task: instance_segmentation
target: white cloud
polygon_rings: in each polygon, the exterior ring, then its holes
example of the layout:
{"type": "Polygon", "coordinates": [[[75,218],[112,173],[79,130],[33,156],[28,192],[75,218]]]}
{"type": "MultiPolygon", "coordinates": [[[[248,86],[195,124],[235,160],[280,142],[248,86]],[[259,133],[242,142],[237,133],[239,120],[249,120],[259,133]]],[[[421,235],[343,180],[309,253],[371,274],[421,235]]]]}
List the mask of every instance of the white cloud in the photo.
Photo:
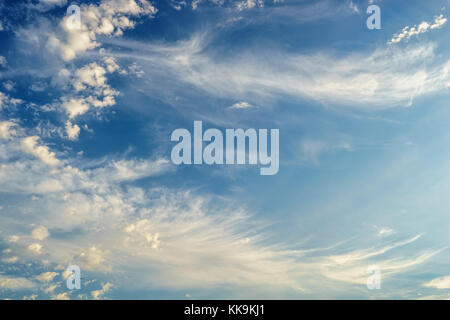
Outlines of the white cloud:
{"type": "MultiPolygon", "coordinates": [[[[40,42],[40,38],[45,38],[46,48],[60,55],[64,61],[71,61],[88,50],[100,47],[101,36],[121,36],[124,30],[133,28],[139,19],[145,17],[153,17],[157,10],[148,0],[105,0],[95,4],[81,4],[81,28],[77,28],[70,24],[70,14],[64,17],[57,28],[52,27],[52,22],[43,19],[41,31],[37,34],[30,30],[20,30],[25,35],[31,34],[27,39],[33,43],[40,42]]],[[[103,57],[101,62],[92,62],[76,70],[68,70],[73,69],[73,65],[66,64],[62,69],[59,63],[60,72],[52,78],[51,84],[60,86],[61,92],[66,92],[59,100],[63,109],[71,119],[84,114],[92,107],[101,108],[116,104],[115,97],[120,93],[108,86],[106,74],[121,70],[114,57],[103,57]],[[75,92],[69,88],[69,84],[75,88],[75,92]]],[[[78,125],[66,122],[65,130],[69,139],[76,140],[79,133],[78,125]]],[[[57,0],[50,0],[40,3],[43,8],[63,3],[57,0]]],[[[33,85],[31,89],[42,90],[41,86],[33,85]]],[[[101,55],[106,53],[102,48],[101,55]]],[[[49,111],[56,108],[48,108],[49,111]]]]}
{"type": "Polygon", "coordinates": [[[41,244],[37,243],[34,243],[30,244],[27,248],[28,250],[34,254],[41,254],[41,251],[43,246],[41,244]]]}
{"type": "Polygon", "coordinates": [[[350,0],[349,5],[350,9],[356,13],[359,13],[360,11],[357,5],[355,3],[354,4],[352,0],[350,0]]]}
{"type": "Polygon", "coordinates": [[[418,240],[423,234],[419,234],[412,238],[402,241],[393,243],[376,250],[368,249],[370,250],[358,250],[350,253],[335,255],[328,257],[328,259],[339,265],[349,263],[353,263],[356,261],[365,260],[385,253],[395,248],[409,244],[414,242],[418,240]]]}
{"type": "MultiPolygon", "coordinates": [[[[233,1],[221,0],[192,0],[191,4],[192,10],[196,10],[201,3],[206,2],[211,3],[218,6],[222,6],[227,5],[227,7],[231,7],[236,9],[239,11],[255,8],[264,8],[265,2],[276,3],[282,2],[283,0],[237,0],[233,1]]],[[[181,8],[187,5],[187,1],[177,0],[171,0],[171,5],[177,10],[181,10],[181,8]]]]}
{"type": "Polygon", "coordinates": [[[4,262],[9,263],[15,263],[19,261],[19,258],[17,256],[13,256],[13,257],[3,259],[4,262]]]}
{"type": "Polygon", "coordinates": [[[69,115],[70,118],[73,118],[79,115],[83,114],[89,110],[89,104],[83,99],[72,99],[74,98],[67,100],[62,103],[63,108],[66,110],[69,115]]]}
{"type": "Polygon", "coordinates": [[[68,270],[64,270],[62,273],[62,277],[65,281],[66,280],[74,273],[72,271],[68,270]]]}
{"type": "Polygon", "coordinates": [[[383,237],[391,235],[396,233],[397,232],[393,229],[388,227],[383,227],[378,230],[378,236],[383,237]]]}
{"type": "Polygon", "coordinates": [[[49,235],[48,229],[47,228],[43,226],[39,226],[39,227],[34,228],[31,233],[31,237],[36,240],[45,240],[49,235]]]}
{"type": "Polygon", "coordinates": [[[262,0],[242,0],[238,2],[237,1],[236,7],[240,10],[250,9],[256,7],[264,7],[264,1],[262,0]]]}
{"type": "Polygon", "coordinates": [[[107,283],[104,284],[101,289],[97,290],[91,292],[92,298],[95,300],[99,300],[101,297],[102,296],[111,289],[112,285],[112,284],[107,282],[107,283]]]}
{"type": "Polygon", "coordinates": [[[424,284],[423,285],[423,286],[432,288],[441,289],[450,289],[450,276],[446,276],[444,277],[436,278],[424,284]]]}
{"type": "MultiPolygon", "coordinates": [[[[26,212],[33,209],[35,220],[33,224],[51,229],[58,228],[61,233],[79,229],[83,237],[71,239],[48,237],[45,242],[45,259],[51,263],[67,265],[67,260],[87,271],[123,273],[130,277],[129,283],[136,287],[195,288],[224,284],[232,286],[257,286],[264,285],[299,290],[312,286],[304,279],[331,279],[345,283],[361,283],[365,265],[374,259],[376,263],[386,268],[386,275],[404,271],[428,260],[433,253],[419,251],[416,257],[399,258],[394,262],[382,256],[392,249],[416,241],[419,237],[383,246],[378,249],[343,250],[345,253],[308,256],[305,250],[288,250],[283,246],[268,242],[267,235],[261,231],[259,222],[254,220],[244,209],[226,201],[220,205],[214,204],[218,200],[188,192],[157,188],[152,189],[136,187],[129,182],[168,171],[172,165],[166,160],[119,160],[100,163],[94,166],[85,164],[78,168],[66,166],[53,167],[46,165],[39,159],[25,157],[22,153],[8,153],[13,162],[0,166],[0,189],[25,195],[30,192],[41,195],[38,199],[17,204],[17,210],[26,212]]],[[[43,253],[42,244],[34,243],[25,248],[36,254],[43,253]]],[[[7,231],[9,220],[0,215],[0,224],[7,231]]],[[[22,245],[17,237],[15,246],[22,245]]],[[[376,237],[377,242],[386,239],[376,237]]],[[[101,297],[101,291],[95,297],[101,297]]]]}
{"type": "Polygon", "coordinates": [[[153,232],[153,227],[148,219],[142,219],[130,224],[125,227],[125,232],[130,235],[124,240],[131,242],[136,243],[140,245],[148,246],[153,249],[158,249],[160,242],[158,233],[153,232]]]}
{"type": "Polygon", "coordinates": [[[37,276],[36,277],[37,280],[41,282],[49,282],[53,281],[53,279],[60,273],[54,272],[44,272],[37,276]]]}
{"type": "Polygon", "coordinates": [[[320,266],[322,274],[331,279],[338,281],[359,284],[366,284],[367,280],[367,267],[370,265],[375,265],[381,270],[384,279],[394,274],[400,273],[424,263],[443,250],[437,250],[425,252],[414,257],[410,257],[401,259],[383,259],[373,262],[375,257],[386,254],[391,250],[414,242],[419,239],[421,235],[418,235],[410,239],[393,243],[380,248],[360,250],[338,255],[332,255],[324,258],[320,266]]]}
{"type": "Polygon", "coordinates": [[[49,37],[47,45],[51,51],[58,52],[65,61],[71,60],[88,50],[98,47],[97,36],[102,35],[114,36],[121,35],[125,29],[133,28],[135,23],[130,17],[148,16],[152,17],[157,11],[151,3],[146,0],[140,0],[137,2],[134,0],[104,0],[98,5],[93,4],[87,5],[81,5],[81,29],[70,27],[68,23],[70,16],[66,16],[61,22],[60,26],[63,31],[59,34],[54,34],[49,37]]]}
{"type": "Polygon", "coordinates": [[[33,288],[37,285],[31,281],[25,278],[21,277],[7,277],[0,275],[0,288],[11,289],[28,289],[33,288]]]}
{"type": "Polygon", "coordinates": [[[7,81],[3,83],[4,88],[8,91],[12,91],[13,90],[15,85],[14,82],[10,81],[7,81]]]}
{"type": "Polygon", "coordinates": [[[16,135],[16,130],[13,128],[17,125],[14,122],[10,121],[0,121],[0,139],[10,139],[12,136],[16,135]]]}
{"type": "Polygon", "coordinates": [[[232,105],[233,106],[228,107],[228,109],[247,109],[252,107],[253,106],[248,103],[243,101],[244,102],[239,102],[232,105]]]}
{"type": "MultiPolygon", "coordinates": [[[[331,103],[362,108],[387,108],[401,106],[409,106],[416,97],[445,90],[450,86],[450,61],[443,61],[435,56],[435,45],[428,44],[404,47],[379,48],[372,52],[351,53],[337,57],[325,52],[310,54],[300,54],[271,51],[270,55],[255,55],[254,51],[242,51],[236,56],[229,56],[225,59],[219,56],[209,54],[204,48],[208,45],[211,36],[198,35],[187,41],[182,41],[173,45],[140,44],[133,42],[117,40],[111,42],[127,48],[131,48],[135,51],[131,56],[140,60],[142,66],[151,79],[167,79],[172,82],[188,83],[216,97],[239,100],[244,98],[251,103],[263,104],[282,96],[289,96],[297,98],[314,100],[323,103],[331,103]]],[[[161,97],[162,90],[156,84],[153,88],[145,88],[155,96],[161,97]]],[[[117,53],[118,56],[128,57],[123,53],[117,53]]],[[[174,87],[174,94],[179,94],[174,87]]]]}
{"type": "Polygon", "coordinates": [[[107,178],[110,181],[130,181],[154,175],[163,172],[167,172],[172,166],[170,162],[166,159],[159,159],[154,161],[140,160],[122,160],[114,161],[101,168],[92,171],[93,176],[97,178],[98,180],[107,178]]]}
{"type": "MultiPolygon", "coordinates": [[[[148,190],[127,185],[123,189],[117,183],[131,181],[167,170],[168,161],[126,160],[112,161],[101,167],[92,169],[60,168],[44,168],[34,160],[24,162],[20,156],[16,163],[7,165],[0,171],[11,171],[19,183],[13,184],[2,175],[2,190],[29,192],[34,185],[39,193],[49,189],[51,194],[43,195],[40,205],[24,203],[24,209],[33,208],[37,211],[36,218],[64,231],[81,229],[84,235],[76,242],[59,239],[50,239],[45,243],[51,262],[62,262],[71,253],[76,263],[95,271],[112,269],[122,271],[137,270],[136,276],[144,286],[148,284],[173,287],[196,287],[216,285],[225,283],[240,286],[267,284],[298,289],[305,285],[304,280],[308,275],[327,277],[350,283],[361,283],[363,266],[369,258],[377,257],[387,252],[391,246],[374,251],[366,250],[350,251],[344,255],[328,255],[311,258],[297,259],[301,252],[266,243],[260,240],[266,236],[257,232],[248,234],[255,229],[246,212],[238,207],[218,209],[209,207],[206,198],[189,193],[183,194],[166,190],[148,190]],[[25,172],[26,179],[22,179],[21,172],[25,172]]],[[[430,255],[424,254],[415,259],[405,259],[394,262],[381,258],[378,262],[389,270],[400,271],[426,261],[430,255]]],[[[56,158],[45,146],[39,152],[35,135],[24,149],[46,163],[43,159],[56,158]]],[[[84,88],[104,86],[101,75],[77,77],[84,88]]],[[[100,298],[112,285],[108,283],[100,289],[92,292],[92,298],[100,298]]],[[[32,252],[41,253],[42,246],[36,243],[28,247],[32,252]]],[[[54,297],[68,298],[67,292],[54,297]]]]}
{"type": "Polygon", "coordinates": [[[106,65],[106,68],[109,73],[112,73],[120,69],[116,61],[113,57],[106,57],[105,56],[104,61],[106,65]]]}
{"type": "Polygon", "coordinates": [[[407,26],[403,28],[401,32],[394,35],[392,39],[388,43],[392,44],[397,43],[403,40],[407,40],[416,35],[420,34],[425,33],[434,29],[438,29],[442,27],[448,20],[442,15],[435,17],[434,22],[435,23],[431,23],[424,21],[419,24],[412,27],[407,26]]]}
{"type": "MultiPolygon", "coordinates": [[[[327,264],[325,261],[322,266],[324,276],[325,275],[329,278],[338,281],[357,284],[367,284],[367,272],[368,262],[366,261],[363,263],[354,263],[350,264],[346,263],[342,264],[327,264]]],[[[424,263],[441,251],[430,251],[412,258],[407,258],[400,260],[386,260],[378,262],[374,265],[378,266],[382,272],[384,279],[385,279],[394,274],[401,273],[424,263]]]]}
{"type": "Polygon", "coordinates": [[[67,135],[70,140],[77,140],[80,132],[80,127],[77,125],[76,124],[72,125],[73,124],[69,121],[66,121],[66,131],[67,135]]]}
{"type": "Polygon", "coordinates": [[[86,100],[89,103],[93,106],[99,108],[101,108],[114,105],[115,104],[115,100],[114,96],[118,95],[118,91],[108,88],[102,91],[104,96],[103,96],[102,100],[98,99],[98,97],[92,96],[87,97],[86,100]]]}
{"type": "Polygon", "coordinates": [[[6,143],[0,146],[8,150],[4,155],[4,160],[11,159],[0,165],[0,189],[5,192],[36,193],[41,194],[59,192],[70,192],[76,190],[107,190],[117,183],[136,180],[146,177],[158,175],[175,168],[167,159],[143,160],[145,159],[103,161],[92,167],[81,170],[71,166],[56,166],[47,164],[62,164],[59,159],[56,163],[54,154],[47,149],[39,153],[35,144],[23,146],[23,143],[16,143],[25,139],[20,138],[16,140],[0,140],[6,143]],[[25,155],[31,153],[36,155],[39,161],[25,155]]]}
{"type": "Polygon", "coordinates": [[[22,149],[27,153],[31,154],[38,158],[44,163],[51,166],[57,166],[60,162],[55,156],[55,152],[50,152],[47,146],[38,145],[39,136],[31,136],[21,139],[21,145],[22,149]]]}
{"type": "Polygon", "coordinates": [[[52,75],[52,84],[55,86],[65,87],[66,86],[69,84],[71,76],[71,72],[67,69],[65,68],[61,68],[56,75],[52,75]]]}
{"type": "Polygon", "coordinates": [[[51,284],[53,285],[49,285],[46,289],[45,287],[44,292],[48,294],[49,293],[53,293],[55,290],[56,289],[59,287],[59,284],[51,284]]]}
{"type": "Polygon", "coordinates": [[[94,87],[101,87],[105,85],[106,79],[105,75],[107,71],[102,67],[97,64],[98,63],[93,62],[83,67],[76,72],[77,78],[74,83],[74,86],[77,91],[85,90],[87,85],[94,87]]]}
{"type": "Polygon", "coordinates": [[[105,251],[98,248],[94,246],[93,246],[85,250],[84,250],[78,255],[77,259],[79,259],[82,263],[84,268],[88,270],[94,270],[98,269],[103,270],[107,269],[108,267],[104,264],[106,256],[109,254],[105,251]]]}
{"type": "Polygon", "coordinates": [[[134,75],[139,78],[141,78],[144,74],[144,72],[140,66],[135,62],[133,62],[128,68],[128,73],[134,75]]]}
{"type": "Polygon", "coordinates": [[[0,56],[0,65],[1,67],[5,67],[7,65],[7,61],[5,57],[4,56],[0,56]]]}
{"type": "Polygon", "coordinates": [[[20,239],[20,237],[16,235],[13,235],[9,237],[8,240],[9,243],[17,243],[20,239]]]}
{"type": "MultiPolygon", "coordinates": [[[[77,70],[76,75],[72,83],[73,86],[77,92],[81,92],[86,96],[82,98],[74,98],[62,97],[62,105],[68,114],[70,119],[87,112],[91,106],[99,108],[115,105],[115,97],[120,93],[113,89],[106,83],[107,79],[106,74],[115,71],[119,68],[114,59],[109,57],[104,59],[105,68],[94,62],[87,65],[77,70]]],[[[66,124],[66,130],[69,135],[69,130],[67,130],[67,122],[66,124]]],[[[72,129],[71,133],[76,133],[72,129]]]]}
{"type": "Polygon", "coordinates": [[[51,298],[54,300],[70,300],[70,298],[68,294],[68,292],[63,292],[65,293],[60,293],[56,295],[55,295],[51,298]]]}
{"type": "MultiPolygon", "coordinates": [[[[346,253],[308,256],[308,250],[289,250],[282,246],[267,241],[267,234],[261,232],[260,224],[251,218],[246,211],[231,204],[211,205],[210,199],[188,192],[178,192],[157,188],[152,190],[129,186],[120,187],[117,183],[118,179],[125,182],[145,174],[144,168],[141,173],[129,173],[130,168],[141,167],[140,163],[124,162],[119,165],[109,164],[98,169],[60,169],[55,175],[63,182],[69,180],[67,187],[49,194],[43,194],[39,202],[23,203],[21,209],[34,208],[37,226],[44,223],[49,228],[57,227],[60,231],[81,230],[83,236],[76,239],[46,239],[46,259],[55,264],[66,264],[69,255],[71,263],[79,265],[84,270],[99,272],[113,272],[127,275],[131,286],[146,288],[150,286],[169,288],[199,288],[223,284],[234,286],[257,286],[264,285],[298,290],[313,288],[307,279],[315,279],[320,283],[327,283],[324,278],[352,284],[361,284],[367,263],[374,261],[386,271],[386,276],[404,271],[427,261],[435,252],[418,252],[418,256],[405,258],[398,256],[394,262],[384,256],[392,249],[415,242],[420,236],[372,249],[342,250],[346,253]]],[[[49,171],[43,171],[33,179],[48,179],[49,171]]],[[[100,289],[92,297],[101,297],[104,289],[100,289]]],[[[13,184],[1,178],[0,183],[13,184]]],[[[5,226],[4,221],[0,215],[1,226],[5,226]]],[[[42,251],[40,246],[35,248],[38,253],[42,251]]],[[[41,165],[48,170],[54,169],[41,165]]]]}
{"type": "Polygon", "coordinates": [[[170,5],[176,10],[180,10],[187,5],[187,2],[184,0],[170,0],[170,5]]]}
{"type": "Polygon", "coordinates": [[[36,82],[38,83],[34,83],[30,86],[30,90],[34,91],[35,92],[44,92],[46,89],[47,85],[43,82],[36,82]]]}
{"type": "Polygon", "coordinates": [[[12,98],[7,95],[3,94],[5,93],[0,92],[0,110],[5,107],[11,106],[15,106],[18,104],[22,103],[22,100],[20,99],[12,98]]]}

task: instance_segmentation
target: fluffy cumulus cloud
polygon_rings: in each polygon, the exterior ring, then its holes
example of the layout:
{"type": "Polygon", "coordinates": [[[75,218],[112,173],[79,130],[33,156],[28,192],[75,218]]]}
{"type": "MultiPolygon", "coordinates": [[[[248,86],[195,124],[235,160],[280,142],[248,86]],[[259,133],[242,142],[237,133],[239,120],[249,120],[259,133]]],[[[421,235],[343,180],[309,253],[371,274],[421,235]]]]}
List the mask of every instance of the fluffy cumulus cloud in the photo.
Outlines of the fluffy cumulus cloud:
{"type": "Polygon", "coordinates": [[[53,284],[51,285],[50,285],[44,289],[44,292],[48,294],[49,293],[53,293],[59,286],[59,284],[53,284]]]}
{"type": "Polygon", "coordinates": [[[45,272],[41,274],[37,276],[36,275],[36,279],[41,282],[50,282],[59,274],[56,272],[45,272]]]}
{"type": "Polygon", "coordinates": [[[80,261],[85,269],[90,270],[105,270],[106,268],[104,264],[105,264],[105,259],[107,255],[107,252],[103,251],[100,249],[94,246],[91,247],[86,249],[87,250],[82,250],[76,258],[76,259],[80,261]]]}
{"type": "MultiPolygon", "coordinates": [[[[3,147],[9,150],[3,164],[0,167],[0,176],[3,182],[0,189],[6,192],[11,191],[22,193],[44,193],[59,191],[69,192],[76,189],[109,190],[112,184],[127,181],[133,181],[172,170],[172,166],[167,159],[162,158],[153,160],[137,159],[121,159],[104,162],[99,165],[83,170],[65,164],[67,159],[57,159],[54,152],[47,146],[40,145],[37,136],[19,136],[9,140],[4,140],[3,147]],[[17,170],[23,173],[18,175],[17,170]]],[[[45,235],[43,227],[37,229],[36,234],[45,235]]],[[[18,126],[18,130],[24,130],[18,126]]]]}
{"type": "Polygon", "coordinates": [[[74,83],[74,87],[76,91],[80,91],[85,90],[87,86],[94,87],[102,87],[105,85],[106,79],[105,75],[106,71],[103,67],[99,67],[95,62],[85,66],[75,72],[77,76],[74,83]]]}
{"type": "Polygon", "coordinates": [[[423,285],[423,286],[432,288],[443,289],[450,289],[450,276],[446,276],[444,277],[436,278],[424,284],[423,285]]]}
{"type": "Polygon", "coordinates": [[[93,299],[95,300],[99,300],[101,297],[102,296],[111,289],[112,286],[111,283],[105,283],[102,287],[101,289],[92,291],[91,294],[93,299]]]}
{"type": "Polygon", "coordinates": [[[34,243],[30,244],[27,248],[28,250],[34,254],[38,255],[42,253],[42,250],[43,246],[41,244],[37,243],[34,243]]]}
{"type": "Polygon", "coordinates": [[[46,239],[49,235],[48,229],[47,228],[43,226],[39,226],[39,227],[34,228],[31,233],[31,237],[34,239],[38,240],[42,240],[46,239]]]}
{"type": "Polygon", "coordinates": [[[48,40],[48,45],[49,49],[60,54],[63,59],[67,61],[74,59],[77,55],[81,54],[88,50],[96,48],[100,45],[97,41],[97,36],[101,35],[112,36],[122,35],[125,29],[133,28],[136,22],[132,20],[134,17],[147,16],[153,16],[157,11],[155,7],[147,0],[113,0],[111,1],[103,1],[98,5],[93,4],[85,5],[81,5],[79,24],[74,16],[68,15],[61,21],[60,26],[62,30],[59,34],[52,34],[48,40]]]}
{"type": "Polygon", "coordinates": [[[65,98],[62,104],[62,105],[68,114],[70,118],[73,118],[77,116],[83,114],[89,110],[89,104],[83,99],[77,99],[71,98],[67,100],[65,98]]]}
{"type": "Polygon", "coordinates": [[[77,124],[73,125],[70,121],[67,121],[66,124],[66,131],[67,135],[70,140],[77,140],[80,132],[80,128],[77,124]]]}
{"type": "MultiPolygon", "coordinates": [[[[47,37],[46,46],[48,51],[61,57],[63,61],[70,62],[92,49],[99,49],[104,55],[104,49],[101,49],[101,37],[115,37],[123,35],[124,30],[133,29],[140,18],[153,18],[157,11],[152,3],[146,0],[114,0],[112,1],[102,1],[97,4],[82,4],[64,17],[60,22],[58,27],[45,33],[47,37]]],[[[62,95],[59,100],[60,106],[59,110],[65,111],[70,120],[65,122],[66,137],[71,140],[77,140],[80,132],[80,126],[72,120],[89,111],[90,107],[101,108],[115,105],[119,91],[110,87],[107,82],[107,75],[120,70],[122,74],[127,74],[127,70],[121,70],[115,59],[109,56],[104,56],[100,60],[94,61],[75,69],[70,63],[64,64],[57,75],[52,78],[52,84],[60,87],[62,95]]]]}
{"type": "Polygon", "coordinates": [[[53,296],[52,299],[55,300],[70,300],[69,293],[67,292],[62,292],[64,293],[59,293],[53,296]]]}
{"type": "Polygon", "coordinates": [[[0,138],[3,139],[10,139],[16,133],[14,128],[16,125],[14,122],[10,121],[1,121],[0,124],[0,138]]]}
{"type": "Polygon", "coordinates": [[[29,136],[31,137],[26,137],[21,140],[21,146],[24,151],[25,152],[34,156],[41,160],[44,163],[50,166],[57,166],[60,162],[56,157],[54,152],[51,152],[47,146],[41,145],[39,143],[39,136],[29,136]]]}
{"type": "Polygon", "coordinates": [[[414,36],[436,29],[440,29],[447,22],[447,18],[442,15],[435,17],[434,22],[428,22],[424,21],[419,24],[412,27],[407,26],[403,28],[401,32],[394,35],[392,39],[388,43],[392,44],[407,40],[414,36]]]}
{"type": "MultiPolygon", "coordinates": [[[[101,65],[95,62],[86,65],[76,70],[74,77],[70,78],[70,76],[66,77],[66,82],[71,83],[73,90],[69,90],[69,92],[61,98],[62,109],[65,110],[70,119],[75,118],[88,112],[91,107],[97,108],[101,108],[114,105],[116,103],[115,98],[120,92],[111,88],[107,82],[107,74],[119,70],[119,67],[113,57],[105,57],[101,65]]],[[[67,121],[65,126],[67,137],[71,140],[77,140],[80,130],[80,126],[67,121]]]]}

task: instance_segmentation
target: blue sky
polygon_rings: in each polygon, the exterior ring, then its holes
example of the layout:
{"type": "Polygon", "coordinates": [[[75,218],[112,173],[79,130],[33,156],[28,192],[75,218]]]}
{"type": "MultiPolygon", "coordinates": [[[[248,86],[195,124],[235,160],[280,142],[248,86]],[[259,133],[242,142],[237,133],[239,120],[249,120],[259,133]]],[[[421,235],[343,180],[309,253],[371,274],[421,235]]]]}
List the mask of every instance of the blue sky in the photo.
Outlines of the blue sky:
{"type": "Polygon", "coordinates": [[[216,0],[115,0],[68,2],[64,0],[0,1],[0,299],[177,299],[228,298],[311,299],[450,299],[449,248],[450,137],[449,126],[450,49],[448,39],[448,0],[424,1],[372,1],[216,0]],[[202,120],[204,128],[276,128],[280,130],[280,170],[275,176],[261,176],[256,165],[172,165],[170,133],[177,128],[193,129],[194,120],[202,120]],[[66,289],[67,266],[76,264],[81,267],[82,289],[66,289]],[[368,30],[366,8],[373,3],[381,8],[381,30],[368,30]],[[68,28],[66,10],[70,4],[80,5],[80,29],[68,28]],[[367,267],[377,265],[381,274],[381,289],[369,291],[367,267]]]}

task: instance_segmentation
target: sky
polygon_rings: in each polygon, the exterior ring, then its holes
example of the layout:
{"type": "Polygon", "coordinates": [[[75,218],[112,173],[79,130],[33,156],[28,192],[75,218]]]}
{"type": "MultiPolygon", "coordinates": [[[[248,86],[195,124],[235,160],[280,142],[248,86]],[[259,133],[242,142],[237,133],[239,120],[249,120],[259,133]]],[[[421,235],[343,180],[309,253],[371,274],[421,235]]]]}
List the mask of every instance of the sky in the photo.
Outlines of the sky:
{"type": "Polygon", "coordinates": [[[449,0],[424,1],[364,0],[123,0],[78,1],[52,0],[0,1],[0,299],[450,299],[450,201],[450,120],[449,99],[450,87],[449,0]],[[173,165],[171,133],[179,127],[193,132],[194,121],[202,121],[204,130],[215,127],[223,132],[230,128],[279,129],[279,172],[274,175],[261,175],[257,165],[173,165]],[[377,5],[381,12],[381,29],[367,28],[368,6],[377,5]],[[66,286],[71,264],[81,267],[81,289],[71,289],[66,286]],[[380,281],[377,289],[367,284],[376,273],[380,281]],[[69,10],[72,3],[78,6],[80,20],[69,10]]]}

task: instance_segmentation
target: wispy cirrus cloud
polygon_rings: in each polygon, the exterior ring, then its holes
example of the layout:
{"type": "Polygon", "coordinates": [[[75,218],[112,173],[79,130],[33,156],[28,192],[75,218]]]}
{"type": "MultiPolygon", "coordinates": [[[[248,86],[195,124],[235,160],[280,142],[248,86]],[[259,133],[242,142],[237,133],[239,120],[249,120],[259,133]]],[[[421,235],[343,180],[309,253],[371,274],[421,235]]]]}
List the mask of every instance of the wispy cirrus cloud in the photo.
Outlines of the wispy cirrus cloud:
{"type": "MultiPolygon", "coordinates": [[[[384,240],[376,237],[377,245],[370,248],[349,248],[340,244],[319,250],[272,241],[269,233],[263,232],[268,222],[260,221],[242,207],[226,200],[218,206],[213,203],[218,199],[193,192],[158,188],[141,188],[133,183],[138,179],[157,174],[166,163],[126,160],[101,164],[99,168],[76,168],[68,165],[69,160],[61,158],[59,167],[49,166],[37,158],[28,158],[23,150],[14,148],[10,159],[0,167],[0,188],[25,199],[14,207],[21,214],[33,210],[32,228],[13,223],[1,233],[3,241],[14,236],[14,242],[8,242],[11,250],[4,254],[19,258],[7,264],[18,265],[24,262],[46,260],[46,271],[26,277],[19,283],[10,280],[3,285],[12,288],[13,284],[45,283],[40,290],[29,293],[71,299],[71,294],[56,286],[58,277],[62,276],[58,265],[78,264],[85,272],[100,274],[127,274],[128,288],[205,288],[211,286],[256,287],[263,284],[271,288],[294,290],[300,295],[306,296],[311,292],[317,292],[317,284],[332,278],[331,286],[364,285],[367,264],[374,263],[382,268],[387,276],[400,273],[426,262],[440,250],[419,251],[416,257],[397,255],[395,259],[387,255],[390,251],[417,242],[421,235],[405,240],[384,240]],[[11,170],[18,163],[26,165],[27,170],[11,170]],[[43,188],[51,181],[57,188],[43,188]],[[7,176],[11,171],[24,173],[7,176]],[[35,197],[28,198],[30,191],[35,197]],[[304,278],[318,281],[312,283],[304,278]],[[39,186],[31,190],[32,185],[39,186]]],[[[122,284],[119,279],[92,291],[91,298],[101,298],[122,284]]],[[[2,227],[12,223],[8,214],[0,216],[2,227]]],[[[1,140],[9,148],[13,147],[11,140],[1,140]]]]}
{"type": "MultiPolygon", "coordinates": [[[[17,237],[10,254],[20,258],[12,264],[46,258],[50,266],[76,264],[88,272],[128,274],[128,283],[133,283],[132,287],[175,288],[203,288],[216,285],[247,286],[258,286],[264,284],[270,287],[296,290],[300,296],[318,289],[303,277],[316,278],[319,284],[329,278],[343,285],[363,285],[366,278],[365,270],[368,263],[377,263],[389,275],[403,272],[427,261],[440,250],[420,252],[415,258],[399,256],[395,259],[385,255],[394,249],[417,242],[420,236],[405,240],[400,240],[369,248],[350,249],[339,246],[320,251],[297,248],[270,241],[270,236],[262,231],[262,221],[255,220],[249,212],[231,203],[224,202],[221,209],[211,203],[212,199],[189,191],[183,192],[159,188],[147,190],[133,185],[133,181],[149,174],[151,168],[148,163],[123,161],[107,164],[95,170],[69,167],[61,159],[61,171],[56,172],[54,167],[42,164],[38,158],[28,159],[27,179],[35,179],[32,183],[23,184],[24,176],[14,175],[14,179],[21,181],[22,186],[4,178],[11,164],[1,167],[2,183],[0,188],[23,196],[28,194],[30,185],[43,185],[50,178],[58,182],[59,187],[47,189],[41,187],[32,192],[39,196],[35,199],[25,201],[16,209],[25,212],[34,208],[33,230],[12,225],[2,237],[17,237]],[[73,230],[80,230],[73,235],[73,230]],[[53,237],[54,232],[60,236],[53,237]]],[[[70,294],[59,288],[44,292],[60,272],[55,268],[33,276],[29,281],[36,280],[47,283],[42,292],[55,297],[70,298],[70,294]]],[[[120,281],[93,291],[91,296],[98,299],[120,285],[120,281]]],[[[19,162],[24,163],[19,152],[12,156],[19,162]]],[[[0,218],[3,226],[9,220],[3,214],[0,218]]]]}
{"type": "Polygon", "coordinates": [[[243,99],[250,103],[264,101],[285,95],[305,99],[309,99],[325,103],[334,103],[362,108],[377,109],[411,105],[415,98],[423,95],[444,91],[449,87],[450,75],[450,61],[436,60],[435,53],[436,45],[430,43],[402,48],[379,48],[367,53],[353,53],[335,58],[332,53],[323,52],[306,55],[279,51],[272,53],[263,59],[249,51],[225,58],[211,54],[207,49],[209,38],[204,35],[196,35],[189,40],[167,45],[142,44],[129,41],[111,41],[116,44],[133,50],[132,54],[114,53],[118,57],[131,57],[139,60],[147,74],[177,82],[178,81],[195,85],[198,90],[205,91],[217,97],[243,99]],[[163,69],[165,75],[160,75],[163,69]]]}
{"type": "Polygon", "coordinates": [[[352,147],[351,142],[345,140],[335,141],[328,141],[324,140],[304,138],[298,145],[299,153],[298,159],[302,164],[306,164],[319,165],[319,160],[320,156],[327,152],[340,151],[352,151],[352,147]]]}

